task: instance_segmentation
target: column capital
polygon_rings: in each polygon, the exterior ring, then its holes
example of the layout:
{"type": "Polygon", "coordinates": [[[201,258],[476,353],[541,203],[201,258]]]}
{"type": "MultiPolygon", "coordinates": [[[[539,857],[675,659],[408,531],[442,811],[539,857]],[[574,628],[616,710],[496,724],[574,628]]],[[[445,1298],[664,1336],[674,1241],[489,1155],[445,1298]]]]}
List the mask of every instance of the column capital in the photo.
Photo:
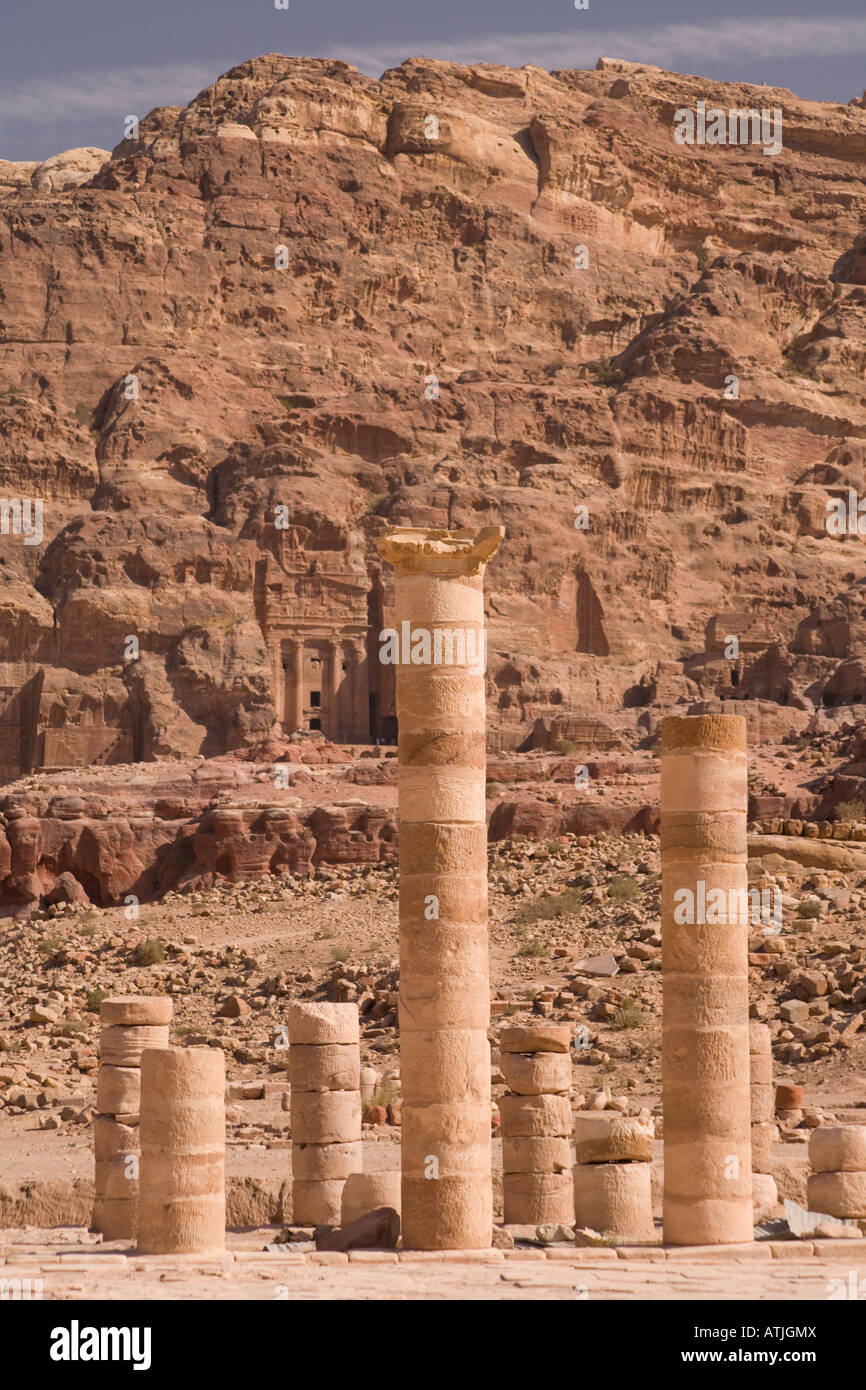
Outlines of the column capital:
{"type": "Polygon", "coordinates": [[[502,526],[448,530],[405,526],[392,528],[376,539],[376,546],[383,558],[392,564],[400,573],[454,576],[482,574],[486,564],[496,552],[505,534],[502,526]]]}

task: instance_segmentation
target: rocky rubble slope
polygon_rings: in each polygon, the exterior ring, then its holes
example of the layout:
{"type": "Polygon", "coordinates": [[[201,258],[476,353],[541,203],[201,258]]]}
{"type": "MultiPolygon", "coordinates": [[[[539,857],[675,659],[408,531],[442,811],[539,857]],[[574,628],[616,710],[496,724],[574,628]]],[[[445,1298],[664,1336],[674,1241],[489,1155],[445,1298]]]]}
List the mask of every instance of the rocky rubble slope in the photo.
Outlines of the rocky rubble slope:
{"type": "MultiPolygon", "coordinates": [[[[205,891],[222,882],[238,885],[267,876],[308,878],[327,866],[382,866],[396,863],[399,834],[396,749],[352,751],[317,737],[263,744],[247,754],[39,773],[19,779],[0,796],[0,910],[18,919],[64,905],[104,907],[152,902],[170,891],[205,891]]],[[[832,870],[866,870],[866,765],[862,757],[862,726],[845,719],[815,718],[805,737],[793,730],[784,742],[757,742],[751,750],[749,785],[750,854],[787,872],[789,865],[832,870]]],[[[503,754],[487,759],[487,832],[491,844],[530,842],[613,833],[655,835],[658,829],[659,762],[652,747],[600,756],[560,739],[556,751],[503,754]]]]}

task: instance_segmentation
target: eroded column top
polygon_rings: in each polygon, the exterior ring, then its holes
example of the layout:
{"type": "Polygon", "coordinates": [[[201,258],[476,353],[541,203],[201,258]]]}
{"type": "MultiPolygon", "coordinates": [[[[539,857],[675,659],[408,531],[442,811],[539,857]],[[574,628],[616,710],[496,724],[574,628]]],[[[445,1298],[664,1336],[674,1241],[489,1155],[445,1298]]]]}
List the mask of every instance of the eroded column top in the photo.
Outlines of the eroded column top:
{"type": "Polygon", "coordinates": [[[484,567],[495,553],[505,534],[503,526],[450,530],[403,526],[392,528],[376,539],[376,546],[383,558],[403,574],[460,575],[476,575],[483,572],[484,567]]]}
{"type": "Polygon", "coordinates": [[[667,716],[661,720],[661,754],[693,750],[711,750],[725,753],[747,751],[747,721],[742,715],[699,715],[667,716]]]}

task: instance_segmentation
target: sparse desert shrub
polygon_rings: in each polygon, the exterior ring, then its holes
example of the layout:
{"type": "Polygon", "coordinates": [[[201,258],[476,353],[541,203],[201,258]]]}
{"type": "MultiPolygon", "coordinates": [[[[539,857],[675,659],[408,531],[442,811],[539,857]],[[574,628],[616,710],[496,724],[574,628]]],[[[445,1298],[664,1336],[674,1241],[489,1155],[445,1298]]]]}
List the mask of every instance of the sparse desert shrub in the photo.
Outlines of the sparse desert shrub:
{"type": "Polygon", "coordinates": [[[557,739],[554,745],[553,751],[558,754],[567,755],[577,752],[577,744],[572,740],[565,738],[557,739]]]}
{"type": "Polygon", "coordinates": [[[590,370],[594,377],[597,384],[604,386],[617,386],[622,384],[625,378],[624,372],[620,369],[613,366],[610,358],[604,357],[588,364],[590,370]]]}
{"type": "Polygon", "coordinates": [[[391,1104],[397,1101],[398,1097],[398,1092],[395,1086],[388,1082],[382,1082],[373,1092],[365,1106],[381,1106],[386,1108],[391,1104]]]}
{"type": "Polygon", "coordinates": [[[835,811],[835,817],[838,822],[851,823],[861,821],[866,813],[866,806],[861,799],[838,802],[835,811]]]}
{"type": "Polygon", "coordinates": [[[102,1001],[109,996],[109,992],[100,988],[97,988],[88,992],[86,999],[86,1008],[88,1012],[99,1013],[102,1001]]]}
{"type": "Polygon", "coordinates": [[[540,957],[546,955],[546,949],[540,939],[534,937],[524,943],[519,949],[517,953],[518,957],[540,957]]]}
{"type": "Polygon", "coordinates": [[[59,937],[52,935],[42,937],[38,944],[38,950],[41,955],[48,956],[52,955],[60,949],[62,943],[59,937]]]}
{"type": "Polygon", "coordinates": [[[164,942],[155,938],[149,938],[137,944],[134,954],[136,964],[143,966],[148,966],[164,962],[166,955],[166,947],[164,942]]]}
{"type": "Polygon", "coordinates": [[[68,1037],[74,1037],[85,1031],[87,1026],[84,1021],[76,1017],[72,1017],[64,1021],[59,1030],[61,1036],[68,1037]]]}
{"type": "Polygon", "coordinates": [[[807,919],[817,919],[821,914],[822,909],[820,900],[815,899],[810,899],[799,902],[797,910],[797,917],[807,919]]]}
{"type": "Polygon", "coordinates": [[[608,896],[616,901],[631,901],[640,894],[640,885],[636,879],[628,875],[617,875],[608,886],[608,896]]]}
{"type": "Polygon", "coordinates": [[[613,1029],[620,1030],[644,1027],[647,1021],[647,1017],[644,1011],[636,1000],[629,996],[623,1002],[616,1010],[610,1024],[613,1029]]]}
{"type": "Polygon", "coordinates": [[[553,920],[577,913],[582,905],[582,897],[578,889],[570,888],[554,895],[546,895],[524,906],[517,915],[517,922],[523,924],[532,922],[553,920]]]}

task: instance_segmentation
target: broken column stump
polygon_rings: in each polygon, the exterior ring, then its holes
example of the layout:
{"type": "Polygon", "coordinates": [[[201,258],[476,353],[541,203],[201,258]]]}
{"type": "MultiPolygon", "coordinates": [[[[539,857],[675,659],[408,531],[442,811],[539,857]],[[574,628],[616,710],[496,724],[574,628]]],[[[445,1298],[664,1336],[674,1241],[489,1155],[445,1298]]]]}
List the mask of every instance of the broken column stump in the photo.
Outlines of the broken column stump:
{"type": "Polygon", "coordinates": [[[288,1011],[290,1096],[293,1182],[292,1193],[293,1222],[300,1225],[340,1225],[343,1188],[348,1177],[362,1168],[359,1024],[358,1006],[353,1003],[292,1003],[288,1011]]]}
{"type": "Polygon", "coordinates": [[[141,1059],[141,1151],[137,1249],[142,1254],[220,1253],[225,1249],[225,1058],[221,1049],[202,1047],[144,1050],[141,1059]]]}
{"type": "Polygon", "coordinates": [[[571,1101],[572,1082],[570,1048],[572,1030],[568,1024],[541,1024],[524,1027],[504,1027],[500,1036],[501,1069],[511,1092],[500,1099],[502,1140],[504,1223],[509,1224],[572,1224],[574,1217],[571,1145],[572,1120],[571,1101]]]}
{"type": "Polygon", "coordinates": [[[774,1209],[778,1201],[777,1187],[773,1169],[773,1146],[778,1138],[778,1128],[774,1120],[774,1090],[772,1076],[772,1054],[770,1030],[766,1025],[753,1021],[749,1025],[750,1059],[751,1136],[753,1213],[755,1222],[761,1220],[774,1209]]]}
{"type": "Polygon", "coordinates": [[[171,998],[159,996],[117,996],[101,1001],[100,1064],[97,1079],[97,1113],[94,1119],[95,1193],[91,1229],[102,1232],[104,1240],[130,1240],[135,1238],[139,1189],[140,1118],[140,1076],[141,1056],[144,1048],[164,1048],[168,1046],[173,1004],[171,998]]]}
{"type": "Polygon", "coordinates": [[[574,1224],[578,1230],[590,1228],[615,1243],[637,1243],[653,1241],[657,1238],[652,1216],[651,1167],[654,1126],[649,1114],[631,1117],[618,1113],[577,1111],[574,1117],[575,1163],[573,1174],[574,1224]]]}

